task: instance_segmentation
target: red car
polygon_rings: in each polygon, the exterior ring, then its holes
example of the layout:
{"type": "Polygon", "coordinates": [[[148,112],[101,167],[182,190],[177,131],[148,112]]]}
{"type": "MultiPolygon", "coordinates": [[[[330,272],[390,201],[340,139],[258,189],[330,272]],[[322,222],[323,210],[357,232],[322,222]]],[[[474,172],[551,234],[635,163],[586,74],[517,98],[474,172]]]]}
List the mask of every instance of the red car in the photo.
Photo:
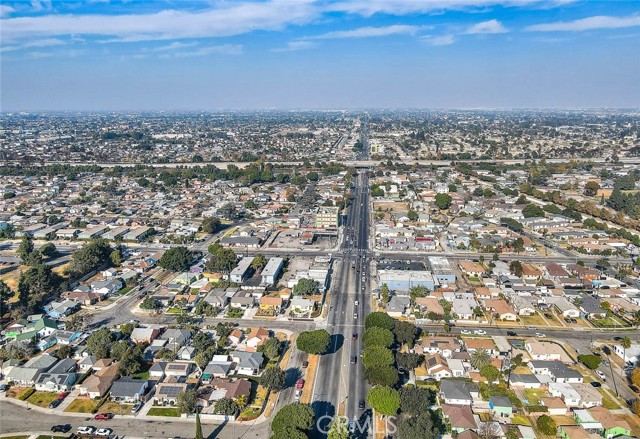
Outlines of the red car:
{"type": "Polygon", "coordinates": [[[71,392],[66,391],[62,391],[57,397],[58,400],[62,400],[66,398],[69,394],[71,392]]]}
{"type": "Polygon", "coordinates": [[[109,420],[113,418],[114,416],[114,414],[110,413],[99,413],[95,415],[94,419],[97,420],[109,420]]]}
{"type": "Polygon", "coordinates": [[[301,378],[297,380],[296,385],[296,389],[299,390],[303,389],[305,381],[303,381],[305,380],[301,378]]]}

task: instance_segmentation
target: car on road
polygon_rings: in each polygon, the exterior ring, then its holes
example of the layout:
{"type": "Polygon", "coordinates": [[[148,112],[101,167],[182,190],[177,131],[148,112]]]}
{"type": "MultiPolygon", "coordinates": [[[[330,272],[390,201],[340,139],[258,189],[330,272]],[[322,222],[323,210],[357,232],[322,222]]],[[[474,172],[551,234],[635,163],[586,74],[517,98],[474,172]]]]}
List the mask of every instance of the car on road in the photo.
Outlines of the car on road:
{"type": "Polygon", "coordinates": [[[513,337],[517,336],[517,333],[514,331],[507,331],[507,336],[511,336],[513,337]]]}
{"type": "Polygon", "coordinates": [[[595,388],[597,388],[601,387],[601,383],[596,381],[592,381],[590,384],[595,388]]]}
{"type": "Polygon", "coordinates": [[[636,386],[634,385],[630,385],[629,387],[632,391],[636,393],[640,393],[640,389],[636,386]]]}
{"type": "Polygon", "coordinates": [[[5,391],[9,389],[9,385],[7,384],[1,384],[0,387],[0,391],[5,391]]]}
{"type": "Polygon", "coordinates": [[[353,333],[352,335],[352,339],[355,340],[357,340],[358,336],[358,335],[357,333],[353,333]]]}
{"type": "Polygon", "coordinates": [[[616,341],[621,341],[622,339],[622,337],[618,336],[613,337],[613,340],[616,341]]]}
{"type": "Polygon", "coordinates": [[[59,424],[51,427],[51,432],[59,432],[66,433],[70,431],[72,427],[70,424],[59,424]]]}
{"type": "Polygon", "coordinates": [[[541,338],[545,338],[547,336],[543,333],[536,332],[535,335],[535,337],[541,338]]]}
{"type": "Polygon", "coordinates": [[[357,306],[359,305],[359,301],[357,300],[355,300],[354,305],[357,306]]]}
{"type": "Polygon", "coordinates": [[[360,400],[358,404],[359,411],[360,410],[364,410],[365,406],[365,402],[364,400],[360,400]]]}
{"type": "Polygon", "coordinates": [[[131,410],[132,413],[136,413],[143,407],[143,403],[141,402],[136,402],[138,403],[134,404],[131,410]]]}
{"type": "Polygon", "coordinates": [[[301,397],[302,393],[302,390],[298,389],[295,392],[294,397],[295,401],[299,401],[301,397]]]}
{"type": "Polygon", "coordinates": [[[56,399],[52,401],[51,401],[49,405],[48,406],[49,409],[53,409],[59,406],[62,401],[61,399],[56,399]]]}
{"type": "Polygon", "coordinates": [[[478,335],[486,335],[486,331],[482,330],[475,330],[474,329],[473,334],[478,335]]]}
{"type": "Polygon", "coordinates": [[[95,432],[95,435],[100,436],[110,436],[113,431],[112,429],[108,428],[101,428],[95,432]]]}
{"type": "Polygon", "coordinates": [[[610,363],[607,359],[603,359],[602,362],[603,365],[608,367],[609,365],[610,367],[610,363]]]}
{"type": "Polygon", "coordinates": [[[352,354],[350,361],[353,365],[354,364],[357,362],[357,356],[353,355],[352,354]]]}
{"type": "Polygon", "coordinates": [[[606,377],[605,374],[601,371],[600,370],[596,370],[595,372],[598,377],[604,381],[606,381],[606,377]]]}
{"type": "Polygon", "coordinates": [[[471,333],[471,331],[463,329],[462,331],[461,329],[461,334],[464,335],[470,335],[471,333]]]}
{"type": "Polygon", "coordinates": [[[309,363],[306,359],[304,362],[303,360],[302,367],[303,368],[307,368],[309,364],[309,363]]]}
{"type": "Polygon", "coordinates": [[[300,390],[303,389],[305,383],[304,379],[301,378],[297,380],[296,385],[296,389],[300,390]]]}
{"type": "Polygon", "coordinates": [[[354,317],[352,318],[357,319],[358,318],[358,314],[356,313],[354,313],[354,317]]]}
{"type": "Polygon", "coordinates": [[[112,413],[99,413],[95,415],[94,419],[97,420],[111,420],[114,416],[114,414],[112,413]]]}
{"type": "Polygon", "coordinates": [[[77,434],[89,435],[93,434],[96,430],[96,428],[92,426],[81,426],[77,428],[77,434]]]}
{"type": "Polygon", "coordinates": [[[351,433],[355,433],[356,428],[354,420],[350,420],[349,423],[349,432],[351,433]]]}

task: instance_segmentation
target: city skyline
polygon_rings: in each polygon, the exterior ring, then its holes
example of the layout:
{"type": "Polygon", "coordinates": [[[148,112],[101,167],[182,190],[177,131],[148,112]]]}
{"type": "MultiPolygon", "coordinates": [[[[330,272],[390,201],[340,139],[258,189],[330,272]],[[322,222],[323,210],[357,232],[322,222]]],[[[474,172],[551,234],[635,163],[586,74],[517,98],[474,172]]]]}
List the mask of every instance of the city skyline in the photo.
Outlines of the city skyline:
{"type": "Polygon", "coordinates": [[[149,2],[96,0],[79,3],[37,0],[4,2],[1,7],[2,111],[115,111],[253,109],[450,108],[634,108],[640,106],[640,59],[638,2],[456,0],[435,2],[401,1],[346,1],[185,2],[167,1],[149,2]]]}

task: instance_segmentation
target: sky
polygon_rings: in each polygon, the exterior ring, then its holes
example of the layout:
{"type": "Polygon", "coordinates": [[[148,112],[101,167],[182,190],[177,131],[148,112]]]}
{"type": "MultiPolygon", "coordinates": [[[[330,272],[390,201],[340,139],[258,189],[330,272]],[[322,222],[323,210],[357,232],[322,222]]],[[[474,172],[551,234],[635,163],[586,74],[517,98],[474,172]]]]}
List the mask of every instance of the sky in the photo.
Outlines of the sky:
{"type": "Polygon", "coordinates": [[[162,110],[414,108],[640,108],[640,0],[596,1],[572,0],[304,0],[0,0],[0,111],[133,111],[162,110]]]}

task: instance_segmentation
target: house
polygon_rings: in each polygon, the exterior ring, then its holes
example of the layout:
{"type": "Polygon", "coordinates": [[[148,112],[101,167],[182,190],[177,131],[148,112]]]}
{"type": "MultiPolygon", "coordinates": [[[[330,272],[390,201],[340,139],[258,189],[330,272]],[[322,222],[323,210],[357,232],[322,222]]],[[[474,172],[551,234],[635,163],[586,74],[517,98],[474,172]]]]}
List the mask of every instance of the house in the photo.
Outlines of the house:
{"type": "Polygon", "coordinates": [[[92,398],[101,398],[106,394],[112,385],[120,376],[118,372],[118,363],[114,363],[99,370],[92,375],[86,378],[78,387],[81,395],[86,395],[92,398]]]}
{"type": "Polygon", "coordinates": [[[421,353],[426,355],[433,354],[439,354],[445,358],[451,358],[454,352],[459,352],[462,348],[460,340],[454,337],[435,337],[427,337],[418,341],[414,348],[416,353],[421,353]]]}
{"type": "Polygon", "coordinates": [[[239,262],[237,266],[232,270],[230,274],[230,278],[231,282],[240,283],[244,282],[250,276],[253,271],[251,265],[253,261],[254,257],[243,257],[239,262]]]}
{"type": "Polygon", "coordinates": [[[75,383],[77,378],[76,369],[76,362],[68,358],[59,361],[47,372],[40,374],[35,384],[36,390],[52,392],[66,391],[70,391],[75,383]]]}
{"type": "Polygon", "coordinates": [[[176,358],[182,360],[192,360],[195,356],[197,351],[195,347],[191,346],[184,346],[180,348],[181,349],[177,352],[176,357],[176,358]]]}
{"type": "Polygon", "coordinates": [[[571,385],[574,390],[580,397],[580,406],[584,408],[589,408],[602,405],[603,395],[595,388],[589,384],[585,383],[573,383],[571,385]]]}
{"type": "Polygon", "coordinates": [[[48,304],[44,309],[51,318],[58,319],[68,316],[75,312],[80,308],[80,304],[74,301],[67,299],[60,302],[53,301],[48,304]]]}
{"type": "Polygon", "coordinates": [[[593,435],[587,432],[582,426],[574,425],[562,425],[558,427],[558,433],[562,439],[592,439],[593,435]]]}
{"type": "Polygon", "coordinates": [[[243,340],[244,336],[243,330],[235,328],[229,335],[228,338],[228,344],[233,346],[234,345],[238,346],[237,345],[243,340]]]}
{"type": "Polygon", "coordinates": [[[283,266],[283,258],[277,257],[272,257],[268,261],[261,274],[262,280],[261,284],[269,286],[275,284],[283,266]]]}
{"type": "Polygon", "coordinates": [[[575,391],[571,385],[567,383],[559,382],[553,382],[549,384],[549,394],[552,396],[561,398],[567,407],[581,407],[581,398],[579,393],[575,391]]]}
{"type": "Polygon", "coordinates": [[[473,318],[474,314],[474,309],[479,305],[473,298],[469,297],[465,297],[459,298],[457,297],[452,300],[452,309],[454,313],[458,316],[458,319],[465,320],[469,320],[473,318]]]}
{"type": "Polygon", "coordinates": [[[265,344],[270,337],[269,331],[260,327],[252,328],[251,332],[247,335],[246,344],[246,352],[257,352],[257,348],[265,344]]]}
{"type": "Polygon", "coordinates": [[[613,438],[619,436],[628,436],[632,433],[628,422],[610,411],[604,407],[598,406],[587,410],[594,419],[601,424],[604,430],[602,434],[606,439],[613,438]]]}
{"type": "Polygon", "coordinates": [[[566,353],[562,347],[554,342],[542,341],[532,338],[524,340],[524,345],[525,349],[529,354],[533,360],[557,361],[561,361],[565,363],[572,363],[573,361],[566,353]]]}
{"type": "Polygon", "coordinates": [[[281,297],[269,296],[264,296],[259,299],[259,307],[261,311],[265,312],[269,312],[275,315],[279,313],[281,309],[283,304],[283,300],[281,297]]]}
{"type": "Polygon", "coordinates": [[[401,296],[393,295],[390,300],[386,307],[386,311],[388,315],[394,318],[398,318],[404,315],[406,310],[409,306],[411,301],[410,297],[406,296],[401,296]]]}
{"type": "Polygon", "coordinates": [[[521,374],[511,373],[509,377],[510,386],[518,388],[538,389],[542,386],[536,375],[532,374],[521,374]]]}
{"type": "MultiPolygon", "coordinates": [[[[46,317],[42,317],[33,323],[32,329],[37,333],[38,337],[43,338],[51,335],[58,330],[58,326],[55,321],[46,317]]],[[[26,330],[30,330],[28,326],[26,330]]]]}
{"type": "Polygon", "coordinates": [[[464,430],[475,429],[477,426],[474,419],[472,410],[470,405],[460,405],[442,404],[442,411],[445,418],[449,423],[451,430],[461,434],[464,430]]]}
{"type": "Polygon", "coordinates": [[[165,364],[164,371],[165,376],[169,377],[180,378],[186,378],[190,374],[194,367],[194,363],[186,362],[169,362],[165,364]]]}
{"type": "Polygon", "coordinates": [[[54,366],[57,362],[57,358],[44,354],[32,358],[24,364],[20,366],[14,366],[11,371],[7,375],[7,382],[14,382],[16,385],[29,387],[34,386],[38,378],[41,374],[46,372],[54,366]]]}
{"type": "Polygon", "coordinates": [[[439,299],[435,297],[427,296],[429,297],[416,297],[415,302],[416,308],[420,310],[426,317],[431,313],[441,317],[444,315],[444,308],[439,304],[439,299]]]}
{"type": "Polygon", "coordinates": [[[443,379],[440,383],[440,396],[445,404],[464,405],[472,405],[474,396],[477,398],[480,393],[476,384],[461,380],[443,379]]]}
{"type": "Polygon", "coordinates": [[[107,280],[101,280],[93,282],[91,285],[92,292],[99,294],[105,297],[116,293],[122,289],[123,285],[120,279],[109,279],[107,280]]]}
{"type": "Polygon", "coordinates": [[[187,330],[181,329],[168,329],[157,339],[166,341],[166,348],[175,352],[181,347],[185,345],[191,338],[191,332],[187,330]]]}
{"type": "Polygon", "coordinates": [[[291,310],[299,314],[311,313],[313,310],[315,305],[315,301],[299,297],[294,297],[291,301],[291,310]]]}
{"type": "Polygon", "coordinates": [[[481,264],[469,261],[460,261],[459,264],[460,269],[469,277],[473,277],[480,278],[484,272],[484,268],[481,264]]]}
{"type": "Polygon", "coordinates": [[[568,367],[567,365],[560,361],[544,361],[532,360],[527,364],[533,373],[537,374],[550,376],[553,382],[562,383],[579,383],[583,382],[583,376],[577,371],[568,367]]]}
{"type": "Polygon", "coordinates": [[[260,375],[264,358],[263,354],[260,352],[251,352],[237,351],[231,351],[230,355],[235,365],[236,373],[241,375],[254,376],[260,375]]]}
{"type": "Polygon", "coordinates": [[[572,303],[564,297],[546,297],[546,302],[555,306],[564,318],[576,318],[580,317],[580,310],[572,303]]]}
{"type": "Polygon", "coordinates": [[[579,308],[586,317],[594,319],[600,319],[606,317],[606,311],[601,306],[599,300],[589,295],[585,294],[580,294],[579,297],[580,303],[579,308]]]}
{"type": "Polygon", "coordinates": [[[78,339],[82,334],[82,332],[65,331],[61,330],[56,330],[52,336],[56,338],[58,344],[63,345],[70,345],[74,341],[78,339]]]}
{"type": "Polygon", "coordinates": [[[552,416],[562,416],[566,415],[568,410],[567,406],[561,398],[557,397],[540,397],[541,405],[547,406],[548,414],[552,416]]]}
{"type": "Polygon", "coordinates": [[[426,369],[429,376],[430,377],[439,381],[444,378],[449,378],[453,375],[451,371],[448,366],[447,360],[443,358],[438,354],[434,354],[429,356],[425,358],[424,365],[426,369]]]}
{"type": "Polygon", "coordinates": [[[147,327],[138,327],[133,330],[129,338],[135,343],[150,343],[158,337],[161,331],[157,328],[147,327]]]}
{"type": "Polygon", "coordinates": [[[123,377],[113,383],[110,392],[110,399],[115,402],[130,403],[136,403],[142,399],[149,388],[149,381],[147,380],[136,379],[127,377],[123,377]]]}
{"type": "Polygon", "coordinates": [[[640,343],[636,342],[632,342],[632,344],[627,350],[620,344],[613,344],[612,346],[615,353],[617,355],[626,362],[635,363],[640,357],[640,343]]]}
{"type": "Polygon", "coordinates": [[[243,396],[247,401],[251,392],[251,382],[245,379],[232,380],[230,379],[215,379],[210,382],[208,386],[198,388],[197,397],[199,405],[206,407],[213,405],[217,401],[223,398],[227,398],[235,400],[243,396]]]}
{"type": "Polygon", "coordinates": [[[183,393],[187,390],[189,386],[187,383],[165,382],[156,385],[156,391],[154,395],[154,403],[162,405],[175,405],[177,402],[178,396],[183,393]]]}
{"type": "Polygon", "coordinates": [[[587,433],[592,433],[601,434],[604,430],[603,426],[599,421],[595,419],[589,411],[585,409],[573,409],[573,415],[574,419],[578,425],[582,427],[587,433]]]}
{"type": "Polygon", "coordinates": [[[508,297],[510,301],[518,315],[523,316],[530,316],[535,314],[536,312],[535,308],[531,302],[527,298],[517,294],[512,294],[508,297]]]}
{"type": "Polygon", "coordinates": [[[498,418],[510,418],[513,414],[513,405],[508,397],[500,396],[491,396],[489,402],[489,407],[493,414],[498,418]]]}
{"type": "Polygon", "coordinates": [[[503,299],[490,299],[484,301],[485,306],[493,315],[497,315],[497,318],[504,321],[517,321],[517,316],[512,306],[503,299]]]}
{"type": "Polygon", "coordinates": [[[211,361],[208,363],[203,372],[201,378],[204,381],[209,381],[215,378],[223,378],[227,377],[232,369],[233,363],[227,355],[214,355],[211,361]]]}
{"type": "Polygon", "coordinates": [[[472,352],[482,349],[486,351],[489,355],[493,357],[497,355],[499,351],[495,343],[492,339],[486,338],[470,338],[464,341],[467,348],[467,351],[472,352]]]}

